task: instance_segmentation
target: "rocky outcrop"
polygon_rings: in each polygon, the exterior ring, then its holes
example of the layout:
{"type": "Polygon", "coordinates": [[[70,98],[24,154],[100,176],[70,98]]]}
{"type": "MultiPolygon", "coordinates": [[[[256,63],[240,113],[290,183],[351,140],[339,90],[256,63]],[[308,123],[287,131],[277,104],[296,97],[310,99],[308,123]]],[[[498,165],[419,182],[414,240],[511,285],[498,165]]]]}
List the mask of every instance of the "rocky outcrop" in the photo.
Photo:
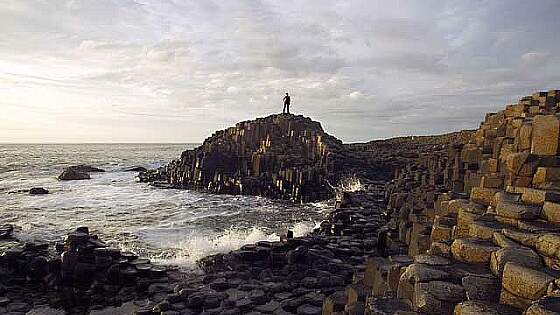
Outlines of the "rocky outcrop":
{"type": "Polygon", "coordinates": [[[63,172],[58,177],[59,180],[85,180],[91,178],[89,173],[98,172],[106,172],[102,169],[85,165],[78,165],[76,166],[72,166],[65,168],[63,172]]]}
{"type": "Polygon", "coordinates": [[[230,128],[216,132],[198,148],[183,152],[179,159],[156,171],[142,173],[139,177],[141,181],[155,182],[162,181],[175,188],[194,189],[218,193],[255,195],[304,202],[327,198],[333,195],[328,183],[335,184],[341,175],[342,168],[338,168],[345,156],[341,141],[325,133],[320,124],[306,117],[287,114],[278,114],[250,121],[241,122],[230,128]]]}
{"type": "Polygon", "coordinates": [[[306,202],[332,197],[334,192],[331,186],[336,186],[340,180],[352,176],[373,180],[390,180],[394,169],[406,164],[409,160],[417,158],[419,152],[428,152],[439,149],[446,144],[463,141],[473,133],[466,131],[437,136],[421,137],[406,137],[359,144],[345,144],[324,132],[320,124],[302,116],[279,114],[251,121],[240,122],[234,127],[219,131],[204,141],[203,145],[195,149],[183,152],[181,158],[160,169],[141,173],[139,177],[141,181],[177,188],[195,189],[217,193],[257,195],[280,199],[287,199],[297,202],[306,202]]]}
{"type": "Polygon", "coordinates": [[[47,194],[50,192],[46,189],[41,187],[34,187],[29,190],[29,194],[34,195],[40,195],[47,194]]]}
{"type": "Polygon", "coordinates": [[[0,226],[0,314],[23,314],[34,309],[38,315],[46,308],[52,307],[65,309],[70,314],[86,314],[90,311],[109,306],[117,306],[127,301],[152,299],[157,301],[156,295],[165,295],[172,291],[177,277],[173,276],[174,272],[165,267],[154,265],[147,259],[141,258],[130,252],[125,252],[110,247],[93,234],[85,227],[81,227],[68,234],[63,242],[55,244],[36,242],[22,242],[11,235],[13,226],[0,226]]]}
{"type": "Polygon", "coordinates": [[[70,168],[69,169],[65,169],[58,177],[59,180],[64,180],[62,181],[71,180],[86,180],[91,178],[89,174],[84,172],[80,172],[70,168]]]}
{"type": "Polygon", "coordinates": [[[344,309],[353,309],[355,305],[366,305],[361,312],[351,314],[393,314],[396,310],[379,305],[397,305],[402,314],[559,314],[560,296],[560,226],[557,219],[560,200],[560,152],[559,148],[560,126],[560,91],[554,90],[528,96],[496,113],[487,114],[483,123],[467,143],[442,146],[439,150],[421,154],[396,171],[394,178],[386,187],[387,212],[390,219],[378,243],[388,258],[371,258],[363,275],[357,275],[355,282],[365,284],[364,294],[357,301],[346,294],[344,309]],[[411,261],[403,265],[401,258],[404,252],[411,261]]]}

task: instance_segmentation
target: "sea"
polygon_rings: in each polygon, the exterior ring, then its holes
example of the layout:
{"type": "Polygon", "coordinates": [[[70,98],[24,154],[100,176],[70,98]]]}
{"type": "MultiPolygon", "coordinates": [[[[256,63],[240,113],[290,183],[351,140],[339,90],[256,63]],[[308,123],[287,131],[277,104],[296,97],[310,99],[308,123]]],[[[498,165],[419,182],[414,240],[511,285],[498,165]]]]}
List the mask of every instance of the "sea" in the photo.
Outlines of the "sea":
{"type": "Polygon", "coordinates": [[[276,201],[256,196],[218,195],[188,190],[158,188],[136,181],[137,173],[125,171],[129,168],[140,166],[150,169],[159,167],[179,157],[182,151],[196,147],[198,144],[0,144],[0,224],[12,224],[16,227],[15,236],[26,241],[45,241],[53,243],[62,241],[65,234],[80,226],[86,226],[111,246],[138,253],[158,263],[176,266],[187,269],[195,269],[197,260],[208,255],[230,251],[260,240],[278,240],[280,236],[291,229],[296,237],[305,235],[314,229],[334,207],[333,201],[305,204],[294,204],[284,201],[276,201]],[[91,173],[91,179],[78,181],[59,181],[57,177],[65,167],[80,164],[89,165],[105,169],[104,173],[91,173]],[[33,187],[42,187],[50,191],[48,195],[31,195],[23,191],[33,187]]]}

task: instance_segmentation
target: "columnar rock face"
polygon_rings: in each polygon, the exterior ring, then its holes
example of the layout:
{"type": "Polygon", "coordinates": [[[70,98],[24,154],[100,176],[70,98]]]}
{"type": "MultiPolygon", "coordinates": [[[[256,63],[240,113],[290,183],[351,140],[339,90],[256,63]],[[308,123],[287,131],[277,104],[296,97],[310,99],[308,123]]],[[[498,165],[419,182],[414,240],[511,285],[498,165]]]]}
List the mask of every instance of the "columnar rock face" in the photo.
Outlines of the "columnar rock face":
{"type": "MultiPolygon", "coordinates": [[[[130,252],[123,252],[118,249],[110,247],[89,231],[87,227],[81,227],[68,234],[63,243],[58,243],[54,246],[48,243],[28,242],[24,243],[11,235],[14,229],[11,225],[0,226],[0,314],[23,314],[33,309],[49,305],[56,308],[63,308],[70,314],[85,314],[92,310],[111,305],[119,305],[123,302],[151,298],[156,294],[164,294],[172,291],[175,280],[170,277],[174,274],[166,267],[152,265],[148,259],[143,259],[130,252]]],[[[27,314],[45,314],[36,310],[27,314]]]]}
{"type": "Polygon", "coordinates": [[[335,184],[339,174],[337,166],[343,159],[343,149],[340,141],[324,132],[320,124],[305,117],[286,114],[281,114],[239,123],[235,126],[215,133],[196,149],[183,152],[181,158],[154,172],[148,172],[140,175],[141,180],[146,181],[162,180],[177,188],[195,189],[218,193],[259,195],[273,198],[290,199],[294,201],[310,201],[327,198],[333,193],[329,190],[328,182],[335,184]]]}
{"type": "Polygon", "coordinates": [[[560,166],[559,135],[560,91],[554,90],[528,96],[496,113],[488,114],[468,143],[448,146],[420,156],[395,172],[394,178],[386,187],[387,212],[390,219],[385,229],[382,247],[388,256],[386,260],[371,259],[364,275],[364,283],[376,284],[369,287],[367,314],[393,314],[378,310],[379,301],[393,300],[408,307],[399,309],[415,314],[522,314],[560,314],[560,166]],[[391,261],[391,257],[400,257],[405,252],[414,262],[405,265],[391,261]]]}

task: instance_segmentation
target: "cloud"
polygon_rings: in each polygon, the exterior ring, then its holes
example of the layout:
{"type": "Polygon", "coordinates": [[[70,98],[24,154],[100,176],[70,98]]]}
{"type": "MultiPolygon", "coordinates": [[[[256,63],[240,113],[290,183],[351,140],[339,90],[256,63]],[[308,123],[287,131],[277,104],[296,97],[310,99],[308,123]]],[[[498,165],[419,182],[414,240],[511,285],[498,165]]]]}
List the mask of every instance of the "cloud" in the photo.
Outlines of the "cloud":
{"type": "Polygon", "coordinates": [[[549,53],[541,52],[528,52],[524,54],[521,57],[522,62],[528,65],[539,65],[543,64],[550,58],[550,54],[549,53]]]}
{"type": "Polygon", "coordinates": [[[544,0],[535,6],[529,2],[499,0],[485,3],[457,0],[442,3],[436,0],[397,2],[359,0],[348,2],[326,0],[321,2],[292,0],[229,1],[109,0],[102,5],[95,1],[79,0],[50,2],[38,0],[9,0],[0,2],[0,87],[3,94],[0,107],[11,107],[7,117],[0,117],[0,141],[40,141],[58,138],[70,126],[82,125],[85,131],[66,141],[112,141],[141,140],[148,132],[151,141],[198,142],[216,129],[281,110],[281,98],[288,91],[293,99],[292,110],[322,121],[326,130],[346,141],[362,141],[405,134],[427,134],[476,127],[486,112],[495,110],[536,89],[560,88],[560,43],[557,39],[559,1],[544,0]],[[30,132],[4,133],[2,128],[27,126],[30,132]]]}

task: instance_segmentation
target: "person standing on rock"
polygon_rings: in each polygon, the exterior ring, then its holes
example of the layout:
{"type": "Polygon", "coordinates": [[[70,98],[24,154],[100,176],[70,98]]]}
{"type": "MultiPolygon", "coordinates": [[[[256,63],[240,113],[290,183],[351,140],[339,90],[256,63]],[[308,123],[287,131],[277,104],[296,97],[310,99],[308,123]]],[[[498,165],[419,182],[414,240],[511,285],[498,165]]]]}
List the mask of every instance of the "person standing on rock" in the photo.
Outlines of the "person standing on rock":
{"type": "Polygon", "coordinates": [[[283,110],[283,114],[285,113],[289,114],[289,108],[291,100],[291,99],[288,93],[286,93],[286,95],[283,99],[284,105],[283,110]]]}

